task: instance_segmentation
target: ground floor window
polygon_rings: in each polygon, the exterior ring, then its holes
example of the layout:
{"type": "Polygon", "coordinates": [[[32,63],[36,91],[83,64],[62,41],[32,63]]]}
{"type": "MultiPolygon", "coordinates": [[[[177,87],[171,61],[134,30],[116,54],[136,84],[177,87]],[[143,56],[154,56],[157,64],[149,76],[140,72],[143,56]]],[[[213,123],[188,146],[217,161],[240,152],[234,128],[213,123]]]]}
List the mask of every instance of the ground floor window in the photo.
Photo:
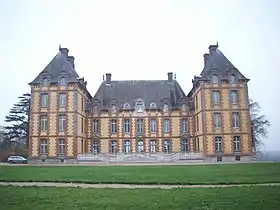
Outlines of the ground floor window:
{"type": "Polygon", "coordinates": [[[125,154],[130,153],[131,149],[131,147],[130,140],[125,140],[124,145],[124,152],[127,153],[125,154]]]}
{"type": "Polygon", "coordinates": [[[111,151],[110,150],[111,154],[117,154],[117,140],[112,140],[110,143],[110,149],[111,151]]]}
{"type": "Polygon", "coordinates": [[[216,136],[215,139],[215,146],[216,152],[222,152],[222,137],[220,136],[216,136]]]}
{"type": "Polygon", "coordinates": [[[65,154],[65,149],[66,151],[65,144],[65,140],[63,139],[59,139],[58,152],[60,154],[65,154]]]}
{"type": "Polygon", "coordinates": [[[168,139],[164,140],[164,153],[169,154],[171,152],[170,149],[170,140],[166,140],[168,139]]]}
{"type": "Polygon", "coordinates": [[[156,145],[156,140],[151,140],[150,143],[150,152],[152,153],[156,153],[157,143],[156,145]]]}
{"type": "Polygon", "coordinates": [[[137,149],[138,153],[143,153],[144,151],[144,145],[143,140],[138,140],[137,143],[137,149]]]}
{"type": "Polygon", "coordinates": [[[189,144],[188,139],[183,139],[182,142],[182,151],[183,153],[187,153],[189,150],[189,144]]]}
{"type": "Polygon", "coordinates": [[[97,140],[93,140],[92,143],[92,153],[95,154],[99,154],[99,141],[97,140]]]}
{"type": "Polygon", "coordinates": [[[40,154],[43,155],[47,154],[47,140],[46,139],[42,139],[41,141],[40,139],[40,154]]]}

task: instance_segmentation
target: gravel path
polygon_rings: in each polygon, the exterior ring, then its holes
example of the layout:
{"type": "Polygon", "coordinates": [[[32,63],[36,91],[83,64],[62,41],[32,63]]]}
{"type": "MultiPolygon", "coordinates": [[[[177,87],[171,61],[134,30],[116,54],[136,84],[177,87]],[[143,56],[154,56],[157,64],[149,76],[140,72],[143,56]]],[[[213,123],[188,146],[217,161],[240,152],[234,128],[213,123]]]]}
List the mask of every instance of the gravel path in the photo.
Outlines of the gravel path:
{"type": "Polygon", "coordinates": [[[238,187],[259,186],[280,186],[280,183],[274,183],[252,184],[243,184],[221,185],[144,185],[122,184],[89,184],[67,183],[63,183],[41,182],[0,182],[0,185],[5,186],[20,186],[22,187],[27,186],[48,187],[60,187],[75,188],[79,187],[80,188],[104,188],[125,189],[134,189],[138,188],[157,189],[155,188],[163,189],[184,188],[221,188],[238,187]]]}

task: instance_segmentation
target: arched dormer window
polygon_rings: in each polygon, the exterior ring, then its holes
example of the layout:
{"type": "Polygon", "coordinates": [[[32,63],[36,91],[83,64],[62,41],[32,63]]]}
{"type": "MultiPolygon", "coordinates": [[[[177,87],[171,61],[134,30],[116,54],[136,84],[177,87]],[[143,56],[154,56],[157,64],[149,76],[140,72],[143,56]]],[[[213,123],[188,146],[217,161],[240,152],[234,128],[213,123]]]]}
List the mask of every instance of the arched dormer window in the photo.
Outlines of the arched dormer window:
{"type": "Polygon", "coordinates": [[[168,112],[169,107],[168,104],[164,104],[163,108],[163,112],[166,112],[164,113],[168,112]]]}
{"type": "Polygon", "coordinates": [[[48,83],[48,79],[45,77],[44,77],[41,82],[42,85],[47,85],[48,83]]]}
{"type": "Polygon", "coordinates": [[[61,77],[59,84],[62,86],[66,86],[67,82],[65,77],[61,77]]]}
{"type": "Polygon", "coordinates": [[[182,107],[182,112],[186,112],[187,110],[187,105],[186,104],[182,104],[182,105],[181,109],[182,107]]]}
{"type": "Polygon", "coordinates": [[[236,81],[236,76],[234,74],[230,74],[230,83],[235,83],[236,81]]]}
{"type": "Polygon", "coordinates": [[[216,84],[219,83],[219,77],[217,75],[213,75],[212,80],[212,82],[216,84]]]}
{"type": "Polygon", "coordinates": [[[112,113],[116,113],[116,105],[112,105],[111,107],[111,111],[112,113]]]}
{"type": "Polygon", "coordinates": [[[150,104],[150,108],[156,108],[156,103],[152,102],[150,104]]]}
{"type": "Polygon", "coordinates": [[[130,108],[130,104],[129,103],[125,103],[123,107],[124,108],[130,108]]]}

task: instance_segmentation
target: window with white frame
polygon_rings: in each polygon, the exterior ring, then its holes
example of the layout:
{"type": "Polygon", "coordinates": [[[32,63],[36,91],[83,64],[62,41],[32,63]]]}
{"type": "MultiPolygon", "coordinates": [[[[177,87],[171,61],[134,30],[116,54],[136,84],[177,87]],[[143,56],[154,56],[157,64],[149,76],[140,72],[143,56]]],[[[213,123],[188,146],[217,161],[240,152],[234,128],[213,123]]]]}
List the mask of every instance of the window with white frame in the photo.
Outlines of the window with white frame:
{"type": "Polygon", "coordinates": [[[182,123],[181,121],[182,125],[182,132],[188,132],[188,120],[186,119],[182,119],[182,123]]]}
{"type": "Polygon", "coordinates": [[[66,129],[66,116],[64,114],[60,114],[62,115],[59,115],[59,132],[64,132],[66,129]]]}
{"type": "Polygon", "coordinates": [[[137,119],[137,133],[143,133],[143,119],[137,119]]]}
{"type": "Polygon", "coordinates": [[[232,121],[233,125],[233,128],[239,128],[239,113],[237,112],[233,112],[232,116],[233,114],[232,118],[233,122],[232,121]]]}
{"type": "Polygon", "coordinates": [[[182,142],[182,151],[183,153],[187,153],[189,150],[189,144],[187,139],[183,139],[182,142]]]}
{"type": "Polygon", "coordinates": [[[170,120],[168,119],[164,119],[163,126],[163,130],[165,133],[169,133],[170,131],[170,120]]]}
{"type": "Polygon", "coordinates": [[[64,93],[60,93],[59,96],[59,106],[61,107],[65,107],[66,105],[66,94],[64,93]]]}
{"type": "Polygon", "coordinates": [[[116,119],[112,119],[111,122],[111,133],[117,133],[117,120],[116,119]]]}
{"type": "Polygon", "coordinates": [[[164,104],[163,108],[163,112],[166,113],[168,112],[169,108],[168,104],[164,104]]]}
{"type": "Polygon", "coordinates": [[[58,150],[59,154],[65,154],[66,149],[65,144],[65,139],[59,139],[59,146],[58,144],[59,149],[58,147],[59,151],[58,150]]]}
{"type": "Polygon", "coordinates": [[[48,85],[48,79],[46,77],[42,79],[41,84],[45,86],[46,85],[48,85]]]}
{"type": "Polygon", "coordinates": [[[237,90],[231,90],[230,95],[230,99],[232,104],[237,104],[238,102],[238,94],[237,90]]]}
{"type": "Polygon", "coordinates": [[[130,108],[130,104],[129,103],[125,103],[123,107],[123,108],[127,109],[130,108]]]}
{"type": "Polygon", "coordinates": [[[164,141],[164,153],[169,154],[171,152],[170,149],[170,140],[166,139],[164,141]]]}
{"type": "Polygon", "coordinates": [[[182,112],[186,112],[187,110],[187,105],[186,104],[182,104],[182,112]]]}
{"type": "Polygon", "coordinates": [[[144,145],[143,140],[138,140],[137,143],[137,152],[139,153],[143,153],[144,151],[144,145]]]}
{"type": "Polygon", "coordinates": [[[157,147],[157,145],[156,140],[151,140],[150,143],[150,152],[152,153],[156,153],[157,147]]]}
{"type": "Polygon", "coordinates": [[[110,150],[111,154],[117,154],[117,140],[111,140],[110,143],[110,150]]]}
{"type": "Polygon", "coordinates": [[[47,107],[49,104],[49,95],[46,93],[42,93],[41,96],[41,100],[40,101],[41,107],[47,107]]]}
{"type": "Polygon", "coordinates": [[[130,119],[124,119],[124,133],[130,133],[130,119]]]}
{"type": "Polygon", "coordinates": [[[92,127],[93,125],[92,129],[93,133],[99,133],[99,120],[95,119],[93,121],[92,127]]]}
{"type": "Polygon", "coordinates": [[[151,119],[150,122],[150,132],[152,133],[156,133],[157,131],[157,126],[156,119],[151,119]]]}
{"type": "Polygon", "coordinates": [[[99,141],[95,139],[92,141],[92,152],[94,155],[99,154],[99,141]]]}
{"type": "Polygon", "coordinates": [[[215,84],[219,83],[219,77],[217,75],[213,75],[212,79],[212,83],[216,83],[215,84]]]}
{"type": "Polygon", "coordinates": [[[41,117],[41,131],[47,131],[48,125],[47,124],[48,120],[46,115],[42,116],[41,117]]]}
{"type": "Polygon", "coordinates": [[[212,98],[214,105],[220,104],[220,92],[218,91],[212,91],[212,98]]]}
{"type": "Polygon", "coordinates": [[[220,136],[216,136],[215,139],[215,146],[216,152],[222,152],[222,137],[220,136]]]}
{"type": "Polygon", "coordinates": [[[150,108],[156,108],[156,103],[152,102],[151,104],[150,102],[150,108]]]}
{"type": "Polygon", "coordinates": [[[136,109],[137,113],[142,113],[144,110],[145,109],[144,104],[143,102],[137,102],[136,105],[136,109]]]}
{"type": "Polygon", "coordinates": [[[125,140],[124,143],[124,151],[126,154],[130,153],[131,149],[130,140],[125,140]]]}
{"type": "Polygon", "coordinates": [[[240,152],[240,136],[234,136],[233,138],[234,152],[240,152]]]}
{"type": "Polygon", "coordinates": [[[66,86],[67,82],[65,77],[61,77],[59,84],[62,86],[66,86]]]}
{"type": "Polygon", "coordinates": [[[236,81],[236,76],[233,74],[231,74],[230,77],[230,83],[235,83],[236,81]]]}
{"type": "Polygon", "coordinates": [[[214,128],[216,129],[220,129],[221,127],[221,114],[219,113],[214,113],[214,128]]]}
{"type": "Polygon", "coordinates": [[[47,154],[47,140],[46,139],[42,139],[41,141],[40,139],[40,154],[43,155],[47,154]]]}

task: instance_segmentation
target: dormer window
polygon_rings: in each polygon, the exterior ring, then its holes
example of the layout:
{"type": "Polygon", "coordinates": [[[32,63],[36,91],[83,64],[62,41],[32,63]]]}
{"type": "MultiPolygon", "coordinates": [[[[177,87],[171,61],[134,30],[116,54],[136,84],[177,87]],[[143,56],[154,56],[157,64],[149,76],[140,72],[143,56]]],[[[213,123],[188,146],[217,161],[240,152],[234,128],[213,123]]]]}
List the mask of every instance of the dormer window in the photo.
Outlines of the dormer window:
{"type": "Polygon", "coordinates": [[[66,86],[66,82],[67,84],[66,79],[65,77],[61,77],[59,84],[62,86],[66,86]]]}
{"type": "Polygon", "coordinates": [[[151,104],[150,102],[150,108],[156,108],[156,103],[152,102],[151,104]]]}
{"type": "Polygon", "coordinates": [[[212,80],[212,82],[216,84],[219,83],[219,79],[217,75],[213,75],[212,80]]]}
{"type": "Polygon", "coordinates": [[[47,78],[43,78],[41,82],[42,85],[47,85],[48,83],[48,79],[47,78]]]}
{"type": "Polygon", "coordinates": [[[111,111],[112,113],[116,113],[116,106],[114,105],[111,106],[111,111]]]}
{"type": "Polygon", "coordinates": [[[137,102],[136,105],[136,110],[138,113],[142,113],[144,110],[145,109],[144,104],[143,102],[137,102]]]}
{"type": "Polygon", "coordinates": [[[125,103],[123,107],[124,108],[130,108],[130,104],[129,103],[125,103]]]}
{"type": "Polygon", "coordinates": [[[94,113],[97,113],[98,111],[98,105],[94,105],[93,110],[94,113]]]}
{"type": "Polygon", "coordinates": [[[168,104],[164,104],[163,109],[163,110],[165,113],[168,112],[169,106],[168,108],[168,104]]]}
{"type": "Polygon", "coordinates": [[[234,74],[231,74],[230,77],[230,83],[235,83],[236,82],[236,78],[234,74]]]}
{"type": "Polygon", "coordinates": [[[187,105],[186,104],[182,104],[182,112],[186,112],[187,110],[187,105]]]}

